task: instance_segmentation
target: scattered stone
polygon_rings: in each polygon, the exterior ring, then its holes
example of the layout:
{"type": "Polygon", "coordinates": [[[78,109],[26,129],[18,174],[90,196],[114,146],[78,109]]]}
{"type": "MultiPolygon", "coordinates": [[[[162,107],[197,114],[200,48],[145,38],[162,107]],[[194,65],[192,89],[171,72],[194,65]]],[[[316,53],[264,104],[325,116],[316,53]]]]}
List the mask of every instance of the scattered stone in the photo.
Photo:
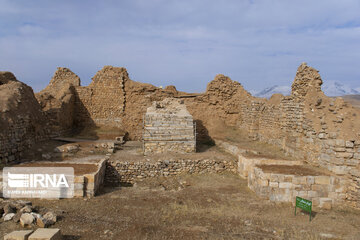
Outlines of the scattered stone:
{"type": "Polygon", "coordinates": [[[22,200],[18,200],[14,203],[14,207],[15,205],[17,209],[20,209],[26,205],[32,206],[32,202],[30,201],[22,200]]]}
{"type": "Polygon", "coordinates": [[[15,213],[9,213],[5,215],[4,218],[4,222],[12,220],[15,215],[15,213]]]}
{"type": "Polygon", "coordinates": [[[5,215],[11,213],[16,213],[16,208],[12,205],[8,203],[8,204],[5,205],[3,209],[5,215]]]}
{"type": "Polygon", "coordinates": [[[20,223],[22,227],[27,227],[31,225],[34,221],[35,220],[34,216],[29,213],[25,213],[21,215],[20,219],[20,223]]]}
{"type": "Polygon", "coordinates": [[[31,213],[33,209],[32,208],[30,205],[25,205],[24,207],[20,209],[20,212],[23,213],[31,213]]]}
{"type": "Polygon", "coordinates": [[[36,219],[43,217],[40,215],[42,214],[32,212],[30,214],[36,219]]]}
{"type": "Polygon", "coordinates": [[[245,220],[244,223],[245,224],[243,225],[250,226],[252,225],[250,220],[245,220]]]}
{"type": "Polygon", "coordinates": [[[48,154],[42,154],[42,158],[43,158],[47,160],[51,159],[51,155],[47,153],[48,154]]]}
{"type": "Polygon", "coordinates": [[[20,220],[20,218],[22,214],[23,213],[19,211],[19,212],[16,213],[12,220],[16,223],[18,223],[20,220]]]}
{"type": "Polygon", "coordinates": [[[47,212],[46,214],[39,218],[37,218],[37,225],[42,228],[45,228],[49,226],[54,224],[57,220],[57,217],[55,213],[51,212],[47,212]]]}
{"type": "Polygon", "coordinates": [[[67,152],[77,152],[79,149],[79,145],[69,145],[71,146],[67,146],[66,149],[67,152]]]}
{"type": "Polygon", "coordinates": [[[320,233],[319,236],[323,238],[332,239],[336,239],[336,236],[332,234],[326,233],[320,233]]]}

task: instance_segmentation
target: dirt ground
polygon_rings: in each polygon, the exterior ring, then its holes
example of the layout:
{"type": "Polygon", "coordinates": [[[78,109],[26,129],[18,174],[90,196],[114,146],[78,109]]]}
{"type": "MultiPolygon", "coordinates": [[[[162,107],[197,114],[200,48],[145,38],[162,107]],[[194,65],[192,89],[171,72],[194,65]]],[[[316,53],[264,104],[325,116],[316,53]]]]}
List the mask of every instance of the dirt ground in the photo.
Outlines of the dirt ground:
{"type": "Polygon", "coordinates": [[[230,161],[235,160],[233,156],[227,153],[220,148],[216,146],[198,145],[198,151],[195,153],[185,153],[187,154],[179,153],[175,153],[169,152],[165,154],[155,154],[144,156],[142,148],[142,143],[137,141],[129,141],[122,145],[120,150],[116,151],[110,158],[110,160],[117,160],[129,162],[138,162],[145,161],[151,163],[155,163],[153,162],[175,159],[186,159],[191,160],[210,159],[225,160],[230,161]]]}
{"type": "Polygon", "coordinates": [[[347,102],[351,104],[355,107],[360,108],[360,95],[345,95],[347,96],[342,96],[343,99],[347,102]]]}
{"type": "Polygon", "coordinates": [[[237,146],[241,149],[248,150],[248,152],[244,154],[249,157],[256,158],[268,158],[277,159],[294,160],[298,160],[292,156],[288,156],[282,149],[276,146],[268,144],[264,142],[257,141],[248,137],[248,134],[242,130],[235,127],[231,127],[223,125],[217,128],[214,136],[218,139],[223,140],[227,142],[231,142],[232,144],[237,146]]]}
{"type": "Polygon", "coordinates": [[[329,175],[325,170],[321,171],[312,167],[308,166],[300,166],[280,165],[258,165],[256,166],[260,168],[266,173],[272,173],[285,174],[301,176],[314,176],[325,175],[329,175]]]}
{"type": "Polygon", "coordinates": [[[14,166],[12,167],[70,167],[74,168],[74,174],[78,176],[80,176],[82,175],[96,172],[98,168],[97,165],[93,164],[82,164],[58,163],[45,163],[38,162],[34,163],[30,163],[22,164],[14,166]]]}
{"type": "MultiPolygon", "coordinates": [[[[310,223],[308,215],[300,211],[294,217],[294,209],[291,204],[277,204],[259,198],[247,188],[247,182],[235,174],[228,173],[224,174],[185,175],[165,179],[161,178],[146,181],[138,184],[133,187],[113,188],[105,188],[100,196],[90,199],[33,200],[33,204],[61,212],[61,219],[52,227],[60,228],[66,239],[164,239],[360,239],[360,211],[346,208],[336,208],[330,211],[318,211],[310,223]],[[185,187],[178,191],[178,183],[182,183],[185,187]]],[[[0,236],[15,230],[21,230],[20,225],[12,222],[0,222],[0,236]]]]}

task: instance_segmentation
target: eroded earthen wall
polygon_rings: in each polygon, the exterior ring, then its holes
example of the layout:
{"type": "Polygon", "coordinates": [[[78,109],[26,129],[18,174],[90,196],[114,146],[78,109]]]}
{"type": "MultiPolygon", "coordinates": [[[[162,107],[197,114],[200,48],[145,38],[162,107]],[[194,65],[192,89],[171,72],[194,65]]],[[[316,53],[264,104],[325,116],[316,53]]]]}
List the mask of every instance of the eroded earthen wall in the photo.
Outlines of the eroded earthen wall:
{"type": "Polygon", "coordinates": [[[15,76],[9,72],[0,72],[0,163],[5,164],[16,161],[23,161],[23,151],[31,146],[38,141],[47,138],[49,134],[47,120],[41,109],[41,108],[34,95],[32,88],[21,82],[16,80],[15,76]]]}

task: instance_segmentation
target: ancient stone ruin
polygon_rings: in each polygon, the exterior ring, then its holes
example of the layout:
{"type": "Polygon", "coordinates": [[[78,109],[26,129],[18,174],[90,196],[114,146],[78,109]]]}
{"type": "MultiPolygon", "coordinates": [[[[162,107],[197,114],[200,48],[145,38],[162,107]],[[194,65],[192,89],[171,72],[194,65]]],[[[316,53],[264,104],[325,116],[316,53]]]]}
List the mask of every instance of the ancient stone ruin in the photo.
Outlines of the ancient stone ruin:
{"type": "Polygon", "coordinates": [[[196,148],[196,143],[195,130],[193,118],[187,110],[183,102],[183,101],[168,98],[160,102],[154,102],[151,107],[148,108],[144,118],[144,127],[143,142],[144,154],[173,152],[184,153],[195,152],[196,148]]]}
{"type": "MultiPolygon", "coordinates": [[[[240,168],[243,164],[247,170],[239,170],[239,174],[250,178],[249,183],[251,188],[260,195],[271,196],[272,191],[278,191],[272,199],[292,199],[293,194],[306,196],[310,199],[320,199],[326,205],[329,201],[333,204],[344,203],[360,209],[360,109],[353,106],[341,98],[332,98],[325,96],[321,89],[322,79],[317,70],[304,63],[299,66],[293,82],[291,95],[287,96],[276,94],[269,99],[256,98],[244,89],[240,83],[220,74],[209,83],[204,93],[192,94],[178,91],[172,86],[161,88],[131,80],[125,68],[106,66],[95,74],[89,86],[81,86],[78,76],[66,68],[58,68],[48,87],[35,95],[31,88],[17,80],[14,75],[8,72],[0,72],[0,162],[5,165],[21,160],[23,151],[39,141],[66,134],[75,130],[93,127],[113,127],[124,131],[128,140],[140,140],[144,138],[144,154],[170,151],[185,152],[195,152],[195,142],[205,141],[219,143],[218,139],[226,140],[221,129],[225,126],[241,130],[253,139],[280,147],[291,158],[300,159],[302,165],[324,170],[326,174],[319,172],[314,173],[316,178],[304,178],[296,176],[285,178],[284,173],[270,172],[271,168],[263,166],[275,161],[274,165],[280,165],[281,161],[254,160],[246,164],[239,157],[236,163],[240,168]],[[276,181],[271,174],[279,175],[276,181]],[[167,98],[178,99],[173,102],[167,98]],[[193,120],[197,124],[194,130],[193,120]]],[[[113,176],[119,179],[136,164],[125,163],[117,165],[113,166],[109,163],[107,170],[111,168],[113,176]]],[[[156,176],[164,173],[169,164],[154,165],[157,174],[143,173],[142,165],[130,176],[156,176]]],[[[189,168],[203,169],[198,163],[186,163],[189,168]]],[[[219,168],[220,163],[216,162],[206,169],[219,168]]],[[[182,168],[182,163],[174,160],[177,168],[182,168]]],[[[233,166],[231,163],[223,166],[233,166]]]]}

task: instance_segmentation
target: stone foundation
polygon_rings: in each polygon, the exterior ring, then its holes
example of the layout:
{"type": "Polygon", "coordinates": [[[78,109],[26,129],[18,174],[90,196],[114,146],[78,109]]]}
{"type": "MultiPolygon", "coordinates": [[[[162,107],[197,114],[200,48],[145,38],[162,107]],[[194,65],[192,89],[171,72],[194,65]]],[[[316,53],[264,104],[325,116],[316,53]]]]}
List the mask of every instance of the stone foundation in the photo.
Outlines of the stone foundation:
{"type": "Polygon", "coordinates": [[[248,177],[248,187],[258,195],[271,201],[282,202],[290,202],[294,204],[296,196],[298,196],[312,201],[314,207],[329,209],[331,208],[333,204],[343,203],[346,197],[347,185],[347,181],[335,176],[327,176],[323,175],[315,176],[307,175],[309,176],[302,176],[295,174],[267,173],[260,167],[258,166],[253,168],[248,177]]]}
{"type": "Polygon", "coordinates": [[[346,178],[334,175],[324,175],[321,171],[315,175],[308,174],[303,176],[299,174],[283,174],[274,169],[272,172],[264,172],[261,166],[269,166],[287,168],[297,168],[303,170],[304,161],[294,161],[288,160],[248,157],[243,154],[247,151],[224,141],[216,140],[216,144],[227,152],[237,157],[237,172],[244,178],[248,178],[248,185],[250,189],[263,198],[278,202],[290,202],[294,204],[296,196],[302,197],[313,201],[313,205],[320,208],[329,209],[333,206],[345,202],[352,205],[349,198],[351,182],[346,178]]]}
{"type": "Polygon", "coordinates": [[[236,167],[235,162],[229,161],[224,161],[208,159],[196,160],[191,160],[177,159],[179,160],[159,161],[154,163],[144,162],[131,162],[113,161],[109,161],[107,165],[105,178],[106,182],[116,185],[119,184],[132,184],[137,181],[149,178],[164,176],[175,176],[181,174],[190,174],[213,173],[218,173],[226,171],[236,172],[236,167]]]}

